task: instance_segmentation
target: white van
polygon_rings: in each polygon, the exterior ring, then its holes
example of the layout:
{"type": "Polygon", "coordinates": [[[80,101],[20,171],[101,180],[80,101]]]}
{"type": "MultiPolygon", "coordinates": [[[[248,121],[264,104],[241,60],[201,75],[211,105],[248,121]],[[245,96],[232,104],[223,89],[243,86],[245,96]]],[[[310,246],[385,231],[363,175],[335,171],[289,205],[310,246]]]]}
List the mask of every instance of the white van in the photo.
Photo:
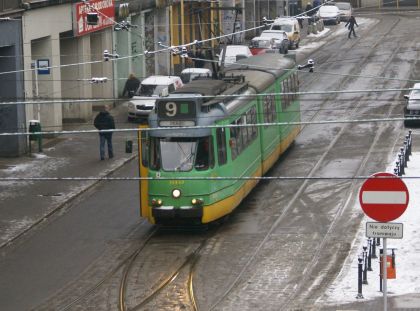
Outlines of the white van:
{"type": "Polygon", "coordinates": [[[155,102],[157,97],[170,93],[183,86],[181,78],[177,76],[161,76],[157,75],[155,76],[151,76],[141,81],[139,88],[134,96],[130,100],[128,103],[128,120],[132,121],[138,118],[147,118],[149,114],[155,106],[155,102]]]}
{"type": "Polygon", "coordinates": [[[212,72],[210,69],[204,68],[187,68],[183,70],[182,69],[181,76],[180,74],[181,79],[184,84],[191,82],[192,80],[204,78],[212,78],[212,72]]]}
{"type": "Polygon", "coordinates": [[[286,32],[289,40],[289,47],[290,49],[297,48],[299,47],[300,39],[300,26],[298,21],[296,18],[290,17],[292,18],[276,18],[270,28],[270,30],[281,30],[286,32]]]}

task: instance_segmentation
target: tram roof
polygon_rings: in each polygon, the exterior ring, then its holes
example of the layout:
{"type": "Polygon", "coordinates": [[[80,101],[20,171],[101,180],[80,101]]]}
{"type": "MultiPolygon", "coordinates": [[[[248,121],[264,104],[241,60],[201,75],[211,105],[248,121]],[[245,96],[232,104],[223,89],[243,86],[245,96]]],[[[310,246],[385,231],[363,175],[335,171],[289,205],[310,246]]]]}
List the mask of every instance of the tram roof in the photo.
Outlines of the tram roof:
{"type": "Polygon", "coordinates": [[[295,67],[295,63],[293,59],[282,54],[278,53],[264,53],[261,54],[242,59],[230,66],[226,70],[226,72],[237,70],[251,70],[261,71],[273,74],[278,77],[286,72],[284,71],[288,69],[292,69],[295,67]]]}
{"type": "Polygon", "coordinates": [[[202,79],[194,80],[180,88],[170,94],[199,94],[203,96],[215,96],[224,92],[227,87],[226,83],[222,80],[202,79]]]}

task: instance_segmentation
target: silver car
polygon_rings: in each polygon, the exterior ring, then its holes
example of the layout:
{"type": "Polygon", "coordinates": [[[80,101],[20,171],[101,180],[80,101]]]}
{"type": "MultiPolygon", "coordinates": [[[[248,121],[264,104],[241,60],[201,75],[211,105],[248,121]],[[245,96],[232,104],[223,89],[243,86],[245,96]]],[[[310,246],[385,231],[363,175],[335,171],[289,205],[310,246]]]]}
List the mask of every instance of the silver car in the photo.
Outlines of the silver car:
{"type": "Polygon", "coordinates": [[[420,122],[420,83],[415,83],[413,87],[413,88],[408,95],[404,95],[404,98],[407,99],[406,105],[404,109],[404,125],[407,126],[413,123],[415,123],[415,121],[420,122]],[[407,120],[411,118],[414,120],[407,120]]]}

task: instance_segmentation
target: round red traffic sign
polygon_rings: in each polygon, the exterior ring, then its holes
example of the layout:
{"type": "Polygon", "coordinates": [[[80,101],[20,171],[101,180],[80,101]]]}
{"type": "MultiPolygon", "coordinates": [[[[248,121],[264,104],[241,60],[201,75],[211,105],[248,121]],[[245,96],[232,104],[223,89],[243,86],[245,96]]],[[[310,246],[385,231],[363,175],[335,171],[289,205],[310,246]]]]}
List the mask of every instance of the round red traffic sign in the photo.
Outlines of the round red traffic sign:
{"type": "Polygon", "coordinates": [[[362,208],[366,215],[379,222],[386,222],[394,220],[401,216],[407,208],[409,200],[409,193],[404,181],[394,174],[381,172],[373,175],[367,180],[365,181],[360,190],[359,195],[359,200],[362,208]]]}

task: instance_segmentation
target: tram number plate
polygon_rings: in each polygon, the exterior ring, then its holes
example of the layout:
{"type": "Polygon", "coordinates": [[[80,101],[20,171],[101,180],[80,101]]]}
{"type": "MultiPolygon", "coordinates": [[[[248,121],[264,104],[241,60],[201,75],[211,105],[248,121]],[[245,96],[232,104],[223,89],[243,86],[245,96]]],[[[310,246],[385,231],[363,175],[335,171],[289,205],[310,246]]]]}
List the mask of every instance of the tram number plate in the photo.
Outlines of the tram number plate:
{"type": "Polygon", "coordinates": [[[196,111],[196,103],[192,101],[159,101],[158,104],[158,118],[161,120],[178,120],[195,119],[196,111]]]}

